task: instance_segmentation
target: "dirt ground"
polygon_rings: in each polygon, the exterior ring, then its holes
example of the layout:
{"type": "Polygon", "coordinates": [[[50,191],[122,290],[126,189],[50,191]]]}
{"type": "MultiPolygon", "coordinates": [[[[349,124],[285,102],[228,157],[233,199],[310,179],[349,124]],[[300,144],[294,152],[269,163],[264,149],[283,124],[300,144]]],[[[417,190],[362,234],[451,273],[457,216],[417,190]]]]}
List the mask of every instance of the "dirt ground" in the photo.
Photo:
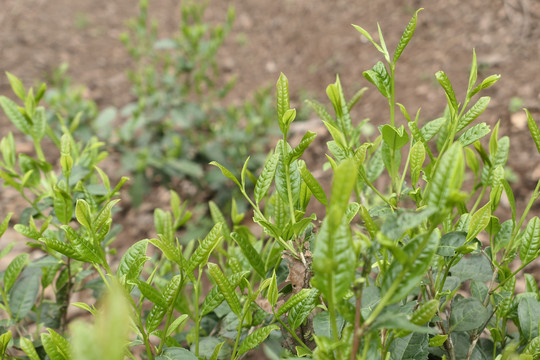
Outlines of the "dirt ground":
{"type": "MultiPolygon", "coordinates": [[[[492,126],[501,121],[501,135],[512,135],[510,165],[519,178],[513,185],[518,199],[526,198],[532,191],[540,174],[540,157],[530,137],[523,114],[510,112],[509,107],[512,98],[518,98],[540,122],[540,0],[457,0],[435,1],[401,0],[209,0],[207,15],[210,21],[224,21],[228,5],[236,8],[235,25],[219,56],[224,77],[238,75],[238,83],[226,100],[239,103],[262,85],[274,84],[281,71],[287,75],[294,107],[304,107],[300,100],[306,94],[328,104],[324,90],[339,74],[347,95],[366,85],[370,89],[353,114],[357,122],[369,116],[376,125],[388,121],[387,103],[362,76],[362,72],[372,67],[382,57],[350,24],[357,24],[376,34],[378,20],[389,48],[393,49],[414,11],[421,7],[426,8],[420,13],[416,33],[397,65],[397,101],[405,105],[411,114],[421,107],[421,122],[440,117],[447,99],[434,78],[435,71],[443,70],[447,73],[459,98],[463,98],[466,89],[473,47],[476,51],[480,71],[479,80],[491,74],[502,74],[502,79],[486,93],[493,99],[481,118],[492,126]]],[[[137,14],[137,0],[0,0],[0,94],[13,97],[4,72],[8,71],[19,77],[28,85],[44,79],[63,62],[70,64],[69,73],[74,83],[88,86],[87,96],[96,101],[101,108],[112,105],[120,107],[131,101],[126,71],[132,62],[118,37],[125,29],[125,22],[137,14]]],[[[167,193],[159,190],[140,210],[127,212],[127,217],[119,220],[127,230],[119,239],[128,243],[151,235],[153,207],[166,206],[167,193]]],[[[150,0],[151,16],[159,19],[163,37],[175,30],[179,16],[177,0],[150,0]]],[[[13,194],[3,187],[0,191],[0,219],[9,210],[13,194]]],[[[12,129],[3,113],[0,117],[0,137],[12,129]]],[[[325,150],[324,142],[320,140],[314,150],[319,158],[325,150]]],[[[406,122],[401,116],[397,124],[406,122]]]]}

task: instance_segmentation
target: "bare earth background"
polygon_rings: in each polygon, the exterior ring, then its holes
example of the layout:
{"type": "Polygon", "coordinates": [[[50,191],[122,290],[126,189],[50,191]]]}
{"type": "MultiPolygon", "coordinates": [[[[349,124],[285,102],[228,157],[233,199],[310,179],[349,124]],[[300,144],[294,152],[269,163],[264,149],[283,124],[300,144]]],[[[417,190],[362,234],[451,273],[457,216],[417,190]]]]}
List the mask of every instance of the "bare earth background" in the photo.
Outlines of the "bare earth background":
{"type": "MultiPolygon", "coordinates": [[[[443,1],[387,0],[209,0],[207,16],[210,21],[224,22],[228,5],[236,8],[236,22],[220,53],[220,63],[224,77],[238,76],[238,83],[226,101],[240,102],[261,86],[274,84],[281,71],[287,75],[294,107],[306,106],[299,101],[306,94],[327,104],[324,88],[339,74],[347,95],[367,85],[370,89],[358,106],[353,119],[358,121],[369,116],[376,125],[388,121],[387,103],[362,76],[362,72],[372,67],[382,57],[350,24],[357,24],[376,34],[376,22],[380,23],[389,49],[393,49],[414,11],[423,6],[415,35],[400,59],[397,69],[397,101],[405,105],[411,114],[421,107],[421,122],[431,120],[442,115],[446,100],[434,77],[436,71],[443,70],[447,73],[459,98],[463,98],[466,89],[473,47],[476,51],[480,71],[479,80],[491,74],[502,74],[502,79],[486,92],[493,100],[481,119],[492,126],[501,119],[501,135],[512,135],[510,165],[519,178],[512,184],[518,200],[529,197],[540,174],[540,157],[529,135],[524,114],[509,112],[510,98],[519,97],[540,122],[540,0],[447,0],[443,1]]],[[[120,107],[132,101],[125,73],[132,61],[118,38],[125,29],[125,21],[137,15],[137,0],[0,0],[0,94],[13,97],[4,72],[8,71],[21,78],[27,86],[44,79],[63,62],[69,63],[73,83],[88,86],[87,97],[96,101],[101,108],[112,105],[120,107]]],[[[142,208],[122,212],[123,218],[117,219],[126,229],[118,239],[124,247],[139,239],[152,236],[152,212],[155,207],[165,207],[169,199],[166,191],[157,189],[142,208]]],[[[171,33],[178,25],[178,0],[150,0],[150,16],[158,19],[164,36],[171,33]]],[[[0,191],[0,218],[14,209],[16,195],[4,187],[0,191]]],[[[0,117],[0,137],[13,130],[3,113],[0,117]]],[[[319,140],[314,150],[318,159],[325,151],[325,141],[319,140]]],[[[8,232],[0,245],[12,240],[15,234],[8,232]]],[[[17,145],[24,151],[24,143],[17,145]]],[[[538,214],[538,206],[532,212],[538,214]]]]}

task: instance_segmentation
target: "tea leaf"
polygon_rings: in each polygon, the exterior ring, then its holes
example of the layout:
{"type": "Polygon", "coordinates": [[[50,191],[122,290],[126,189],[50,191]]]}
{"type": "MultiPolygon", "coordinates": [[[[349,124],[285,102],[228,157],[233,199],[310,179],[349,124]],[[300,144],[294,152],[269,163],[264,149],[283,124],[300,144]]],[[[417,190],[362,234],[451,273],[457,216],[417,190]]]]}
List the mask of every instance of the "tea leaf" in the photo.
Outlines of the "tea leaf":
{"type": "Polygon", "coordinates": [[[173,306],[179,293],[181,289],[183,279],[181,275],[175,275],[168,283],[164,290],[163,291],[163,296],[167,304],[167,308],[173,306]]]}
{"type": "Polygon", "coordinates": [[[276,314],[277,318],[278,317],[284,314],[302,301],[309,295],[311,290],[309,289],[301,289],[300,291],[289,298],[278,310],[276,314]]]}
{"type": "Polygon", "coordinates": [[[426,239],[427,233],[420,234],[410,241],[402,250],[409,256],[408,263],[403,266],[398,259],[394,259],[383,275],[382,286],[383,292],[388,291],[396,280],[398,275],[404,271],[407,271],[403,277],[399,280],[400,286],[394,293],[388,303],[394,303],[399,301],[408,294],[417,286],[426,273],[427,268],[431,265],[431,261],[438,247],[440,235],[436,232],[432,232],[430,236],[426,239]],[[420,247],[425,244],[420,253],[420,247]]]}
{"type": "Polygon", "coordinates": [[[165,308],[167,307],[167,302],[161,293],[149,284],[143,281],[135,279],[131,281],[136,284],[142,295],[148,299],[154,304],[160,307],[165,308]]]}
{"type": "Polygon", "coordinates": [[[447,97],[449,106],[451,106],[455,113],[458,109],[458,105],[455,94],[449,79],[448,78],[446,74],[442,71],[438,71],[435,75],[438,81],[444,90],[447,97]]]}
{"type": "Polygon", "coordinates": [[[296,304],[289,310],[288,319],[288,323],[292,330],[296,330],[307,318],[312,311],[316,306],[321,292],[317,289],[313,288],[306,297],[296,304]]]}
{"type": "Polygon", "coordinates": [[[88,239],[84,239],[79,236],[72,228],[67,225],[63,225],[61,228],[65,231],[66,236],[69,240],[78,254],[86,259],[86,261],[96,264],[103,264],[103,260],[101,251],[97,248],[99,245],[94,246],[88,239]]]}
{"type": "Polygon", "coordinates": [[[314,100],[306,100],[306,103],[312,107],[312,108],[317,114],[321,120],[325,123],[334,123],[334,120],[324,107],[318,102],[314,100]]]}
{"type": "Polygon", "coordinates": [[[73,202],[71,198],[68,193],[64,191],[57,187],[55,187],[54,190],[53,205],[56,216],[61,223],[65,225],[69,224],[71,221],[73,213],[73,202]]]}
{"type": "MultiPolygon", "coordinates": [[[[276,85],[277,95],[277,111],[278,119],[282,133],[284,130],[282,127],[282,119],[287,111],[290,109],[289,100],[289,95],[288,80],[286,76],[281,72],[276,85]]],[[[287,133],[285,131],[284,135],[287,133]]]]}
{"type": "Polygon", "coordinates": [[[301,161],[299,165],[300,174],[303,180],[306,184],[313,195],[319,202],[326,206],[327,204],[327,198],[325,193],[322,187],[319,183],[313,176],[306,167],[305,162],[301,161]]]}
{"type": "Polygon", "coordinates": [[[296,116],[296,110],[294,109],[289,109],[285,111],[285,112],[279,123],[284,138],[286,138],[290,128],[290,124],[295,120],[296,116]]]}
{"type": "Polygon", "coordinates": [[[396,64],[403,51],[409,42],[413,35],[416,27],[418,14],[424,8],[421,8],[416,11],[414,15],[409,22],[401,37],[393,56],[393,64],[396,64]]]}
{"type": "Polygon", "coordinates": [[[21,337],[20,340],[20,346],[21,348],[29,358],[31,360],[40,360],[39,356],[38,355],[33,344],[29,339],[25,337],[21,337]]]}
{"type": "Polygon", "coordinates": [[[120,201],[120,199],[116,199],[116,200],[109,201],[99,212],[93,221],[93,225],[95,230],[99,230],[105,223],[111,219],[111,215],[112,207],[120,201]]]}
{"type": "Polygon", "coordinates": [[[456,132],[458,132],[462,130],[478,117],[487,107],[490,101],[490,97],[485,96],[480,98],[465,114],[459,121],[456,132]]]}
{"type": "Polygon", "coordinates": [[[229,282],[227,278],[223,274],[220,269],[219,266],[213,263],[209,262],[207,265],[211,276],[214,280],[216,282],[217,286],[234,313],[240,317],[241,312],[242,308],[234,289],[229,282]]]}
{"type": "Polygon", "coordinates": [[[10,263],[7,267],[5,271],[3,279],[4,283],[4,289],[5,293],[9,293],[9,291],[15,283],[19,275],[23,269],[27,262],[29,255],[25,253],[16,256],[10,263]]]}
{"type": "Polygon", "coordinates": [[[467,146],[479,140],[490,132],[489,126],[485,123],[479,123],[470,128],[459,137],[459,141],[463,147],[467,146]]]}
{"type": "Polygon", "coordinates": [[[6,115],[15,126],[22,132],[27,135],[31,134],[30,133],[30,124],[28,120],[22,115],[17,106],[13,101],[8,98],[4,96],[0,96],[0,105],[4,111],[6,115]]]}
{"type": "Polygon", "coordinates": [[[39,294],[40,283],[39,274],[34,273],[32,274],[23,274],[23,275],[13,286],[10,292],[9,303],[13,316],[16,321],[22,320],[31,310],[39,294]]]}
{"type": "Polygon", "coordinates": [[[76,203],[75,212],[76,217],[78,222],[82,225],[90,230],[94,229],[93,228],[92,226],[93,220],[89,204],[84,200],[82,199],[78,199],[76,203]]]}
{"type": "Polygon", "coordinates": [[[472,215],[469,226],[469,231],[468,231],[466,243],[468,243],[474,239],[480,232],[486,228],[489,223],[491,216],[491,203],[489,202],[472,215]]]}
{"type": "MultiPolygon", "coordinates": [[[[117,277],[120,278],[125,275],[127,281],[134,280],[138,279],[143,269],[144,265],[150,258],[146,256],[148,244],[148,240],[141,240],[134,244],[126,251],[122,257],[118,266],[117,273],[117,277]]],[[[131,287],[127,290],[130,291],[131,287]]]]}
{"type": "Polygon", "coordinates": [[[390,347],[390,350],[395,359],[427,359],[429,354],[429,348],[428,350],[429,342],[429,336],[424,333],[414,332],[406,337],[396,338],[390,347]]]}
{"type": "Polygon", "coordinates": [[[353,27],[368,39],[377,49],[379,51],[384,54],[385,54],[384,50],[374,41],[370,34],[366,30],[359,26],[353,24],[353,27]]]}
{"type": "Polygon", "coordinates": [[[480,91],[484,89],[488,88],[497,82],[501,77],[501,75],[492,75],[481,81],[483,82],[473,89],[469,96],[471,97],[478,93],[480,91]]]}
{"type": "Polygon", "coordinates": [[[384,142],[393,150],[398,150],[408,143],[409,139],[408,133],[404,129],[403,124],[399,129],[391,125],[387,124],[382,127],[381,132],[384,142]]]}
{"type": "Polygon", "coordinates": [[[362,98],[364,94],[367,89],[367,87],[364,87],[356,92],[347,103],[347,108],[349,112],[350,112],[357,102],[362,98]]]}
{"type": "Polygon", "coordinates": [[[480,301],[473,297],[469,298],[465,298],[452,301],[452,309],[449,323],[450,327],[450,331],[468,331],[476,329],[483,325],[487,321],[490,316],[489,311],[484,307],[480,301]]]}
{"type": "Polygon", "coordinates": [[[385,98],[389,98],[390,94],[390,77],[384,64],[379,61],[374,66],[371,70],[364,71],[363,76],[376,87],[379,91],[385,98]]]}
{"type": "Polygon", "coordinates": [[[527,264],[536,258],[540,247],[540,219],[535,216],[528,223],[520,242],[521,243],[519,251],[520,258],[523,264],[527,264]]]}
{"type": "Polygon", "coordinates": [[[412,146],[411,151],[410,157],[411,179],[411,184],[415,187],[419,180],[420,176],[420,172],[422,169],[423,164],[425,160],[425,154],[426,156],[425,148],[422,142],[418,141],[412,146]]]}
{"type": "Polygon", "coordinates": [[[530,341],[535,338],[538,337],[539,333],[538,329],[540,317],[540,303],[537,299],[529,297],[524,297],[520,300],[517,311],[519,320],[520,333],[526,340],[530,341]]]}
{"type": "Polygon", "coordinates": [[[307,131],[300,142],[292,151],[289,155],[287,160],[290,162],[295,160],[299,158],[309,146],[313,141],[317,135],[317,134],[310,131],[307,131]]]}
{"type": "MultiPolygon", "coordinates": [[[[200,314],[203,316],[211,312],[225,300],[224,295],[220,291],[218,287],[213,287],[208,293],[205,298],[201,306],[200,314]]],[[[249,272],[245,271],[240,273],[236,273],[228,277],[228,279],[232,289],[236,288],[249,272]]]]}
{"type": "Polygon", "coordinates": [[[227,169],[216,161],[213,161],[209,164],[216,166],[221,170],[222,174],[231,180],[238,185],[239,188],[242,189],[242,187],[240,183],[236,177],[227,169]]]}
{"type": "Polygon", "coordinates": [[[283,200],[287,203],[289,203],[288,186],[290,186],[291,193],[292,197],[293,205],[297,203],[300,193],[301,182],[301,178],[300,174],[298,170],[298,162],[296,161],[291,162],[287,167],[282,156],[280,158],[277,165],[275,179],[276,190],[283,200]]]}
{"type": "Polygon", "coordinates": [[[160,355],[155,358],[157,360],[198,360],[199,358],[193,354],[193,353],[186,349],[179,347],[168,347],[160,355]]]}
{"type": "Polygon", "coordinates": [[[354,271],[355,257],[354,252],[350,251],[352,244],[352,237],[345,213],[353,187],[356,181],[356,172],[354,160],[346,160],[336,168],[332,185],[331,200],[328,213],[317,235],[313,257],[313,267],[317,281],[317,287],[326,297],[333,296],[338,299],[346,293],[354,279],[354,271]]]}
{"type": "Polygon", "coordinates": [[[540,131],[537,125],[529,111],[526,108],[525,110],[527,117],[527,121],[530,133],[533,139],[539,153],[540,153],[540,131]]]}
{"type": "Polygon", "coordinates": [[[61,354],[57,346],[54,342],[50,334],[43,333],[42,332],[40,336],[41,338],[41,342],[46,353],[51,360],[67,360],[67,358],[61,354]]]}
{"type": "Polygon", "coordinates": [[[49,328],[47,330],[49,333],[53,342],[56,347],[57,350],[61,355],[64,359],[69,360],[71,357],[70,343],[62,336],[53,330],[49,328]]]}
{"type": "Polygon", "coordinates": [[[279,329],[279,326],[275,325],[270,325],[260,328],[256,330],[252,333],[247,336],[239,347],[237,355],[241,355],[252,349],[262,343],[269,336],[271,331],[279,329]]]}
{"type": "Polygon", "coordinates": [[[231,235],[232,239],[239,245],[243,253],[255,271],[264,279],[266,276],[266,272],[264,266],[264,262],[257,251],[253,247],[248,238],[242,234],[236,233],[233,232],[231,235]]]}
{"type": "Polygon", "coordinates": [[[9,225],[9,222],[13,214],[13,212],[9,212],[0,224],[0,237],[4,234],[7,229],[9,225]]]}
{"type": "Polygon", "coordinates": [[[255,199],[257,204],[265,197],[271,185],[274,178],[279,158],[279,154],[275,153],[267,159],[264,166],[262,171],[256,183],[254,193],[255,199]]]}
{"type": "Polygon", "coordinates": [[[464,167],[462,147],[459,143],[454,143],[444,154],[440,160],[439,165],[435,173],[432,177],[432,180],[427,189],[428,193],[425,197],[427,204],[442,209],[447,205],[447,201],[450,194],[453,190],[459,189],[463,181],[464,167]]]}
{"type": "Polygon", "coordinates": [[[148,333],[150,333],[157,329],[157,327],[161,324],[164,317],[167,311],[167,309],[166,308],[159,305],[155,304],[150,311],[146,319],[145,324],[146,329],[148,333]]]}
{"type": "Polygon", "coordinates": [[[430,121],[424,125],[420,131],[423,138],[427,141],[431,140],[440,130],[443,125],[444,125],[446,121],[446,117],[442,117],[430,121]]]}
{"type": "Polygon", "coordinates": [[[59,241],[55,239],[49,238],[43,238],[39,240],[44,242],[47,248],[58,252],[72,259],[80,261],[88,261],[87,257],[84,256],[78,253],[70,244],[59,241]]]}
{"type": "Polygon", "coordinates": [[[457,277],[463,282],[467,280],[473,280],[483,282],[490,281],[492,277],[493,273],[492,267],[490,261],[484,256],[480,254],[472,254],[471,256],[462,258],[452,269],[452,275],[457,277]]]}
{"type": "Polygon", "coordinates": [[[191,273],[195,269],[200,266],[204,266],[208,259],[211,253],[216,247],[223,238],[222,235],[222,223],[217,223],[200,243],[193,254],[189,259],[186,268],[186,272],[191,273]]]}
{"type": "Polygon", "coordinates": [[[537,336],[530,341],[525,348],[523,352],[523,354],[538,356],[539,353],[540,355],[540,337],[537,336]]]}
{"type": "Polygon", "coordinates": [[[469,98],[473,95],[470,95],[474,85],[476,83],[478,70],[475,50],[473,48],[473,55],[470,72],[467,93],[467,95],[469,98]]]}
{"type": "Polygon", "coordinates": [[[190,317],[186,314],[183,314],[174,320],[168,328],[167,330],[166,337],[171,336],[174,331],[190,317]]]}
{"type": "Polygon", "coordinates": [[[23,84],[22,81],[12,74],[8,72],[6,72],[6,76],[7,76],[13,91],[22,101],[24,101],[26,97],[26,92],[23,84]]]}
{"type": "Polygon", "coordinates": [[[270,284],[268,287],[267,297],[268,301],[272,307],[273,308],[274,308],[277,302],[278,296],[278,292],[276,275],[274,269],[271,279],[270,284]]]}

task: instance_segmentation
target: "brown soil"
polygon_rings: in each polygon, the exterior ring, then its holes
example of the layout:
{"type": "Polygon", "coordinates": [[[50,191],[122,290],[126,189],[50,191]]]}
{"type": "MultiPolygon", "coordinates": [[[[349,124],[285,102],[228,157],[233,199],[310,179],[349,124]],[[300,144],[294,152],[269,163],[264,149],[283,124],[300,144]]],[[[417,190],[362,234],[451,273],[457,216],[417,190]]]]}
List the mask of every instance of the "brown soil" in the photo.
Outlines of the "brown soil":
{"type": "MultiPolygon", "coordinates": [[[[397,99],[413,114],[422,106],[420,118],[423,122],[439,117],[447,101],[434,76],[435,71],[444,70],[449,77],[459,98],[463,98],[467,84],[472,48],[476,49],[481,79],[492,74],[502,74],[502,80],[486,92],[493,100],[481,118],[492,126],[501,121],[501,135],[511,135],[512,145],[510,165],[519,178],[513,185],[518,199],[523,199],[531,193],[540,174],[539,155],[531,139],[522,114],[512,114],[508,109],[511,98],[518,96],[540,121],[540,2],[536,0],[455,0],[422,2],[417,0],[330,1],[316,0],[210,0],[207,15],[211,21],[224,21],[228,5],[235,6],[237,15],[233,30],[220,53],[221,64],[224,76],[238,75],[238,82],[227,101],[238,102],[248,97],[256,88],[275,83],[281,71],[287,75],[294,107],[306,106],[299,101],[303,92],[326,103],[325,87],[339,74],[347,95],[366,85],[370,89],[353,114],[357,122],[369,116],[376,125],[388,120],[388,109],[385,101],[361,74],[381,59],[381,55],[350,24],[359,24],[375,35],[379,20],[389,48],[393,48],[414,11],[423,5],[426,9],[420,13],[416,34],[403,54],[397,68],[397,99]]],[[[2,0],[0,15],[0,73],[8,71],[18,76],[28,85],[44,79],[63,62],[69,63],[73,83],[87,85],[87,96],[97,102],[100,107],[126,105],[131,99],[125,71],[131,64],[130,57],[118,39],[121,32],[125,30],[125,21],[137,14],[136,0],[106,0],[2,0]]],[[[119,220],[127,230],[120,240],[127,244],[152,235],[152,208],[167,206],[167,193],[161,190],[158,195],[149,198],[142,210],[127,212],[125,218],[119,220]]],[[[163,35],[170,34],[178,24],[178,0],[151,0],[151,16],[159,19],[163,35]]],[[[12,206],[13,194],[3,187],[0,193],[0,219],[12,206]]],[[[2,75],[0,79],[0,94],[13,97],[7,79],[2,75]]],[[[0,137],[13,129],[3,114],[0,118],[0,137]]],[[[314,151],[319,159],[325,149],[324,142],[320,141],[314,151]]],[[[398,123],[404,123],[404,119],[398,115],[398,123]]],[[[11,241],[4,236],[1,244],[11,241]]]]}

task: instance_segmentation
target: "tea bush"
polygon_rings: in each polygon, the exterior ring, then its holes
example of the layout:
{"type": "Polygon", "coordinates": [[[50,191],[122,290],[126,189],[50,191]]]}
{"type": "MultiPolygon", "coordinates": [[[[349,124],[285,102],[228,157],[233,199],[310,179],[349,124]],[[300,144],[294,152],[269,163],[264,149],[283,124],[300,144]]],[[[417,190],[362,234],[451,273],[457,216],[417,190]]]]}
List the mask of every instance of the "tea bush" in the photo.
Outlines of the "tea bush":
{"type": "MultiPolygon", "coordinates": [[[[254,224],[246,224],[244,215],[233,205],[230,220],[215,203],[209,204],[215,225],[205,237],[182,246],[175,232],[189,220],[189,211],[175,192],[171,193],[171,211],[155,209],[156,238],[137,241],[115,262],[113,215],[117,202],[116,196],[126,179],[113,186],[98,165],[106,156],[97,140],[77,141],[65,125],[60,139],[48,127],[44,108],[38,105],[44,91],[27,91],[15,76],[8,77],[23,107],[3,96],[0,105],[15,127],[33,141],[36,156],[17,154],[11,133],[0,141],[0,177],[29,203],[14,229],[27,238],[33,252],[16,255],[2,273],[0,293],[2,311],[0,349],[4,358],[55,359],[240,359],[260,344],[269,359],[539,359],[540,295],[535,277],[525,273],[525,293],[516,292],[517,275],[539,256],[540,220],[528,214],[540,194],[540,180],[523,213],[518,214],[512,190],[505,176],[510,139],[477,119],[489,104],[489,96],[476,96],[499,80],[496,74],[478,82],[476,58],[474,51],[466,97],[459,102],[448,78],[442,70],[435,74],[449,106],[441,117],[420,125],[418,110],[413,118],[397,100],[394,74],[399,59],[415,31],[419,9],[408,24],[393,54],[389,52],[380,28],[378,42],[362,27],[355,28],[381,52],[385,62],[379,62],[363,74],[389,102],[389,122],[379,127],[380,136],[368,143],[362,137],[361,124],[355,125],[349,113],[362,96],[362,90],[347,100],[338,78],[326,88],[334,116],[321,103],[309,101],[332,137],[326,155],[320,157],[334,175],[330,193],[326,193],[301,158],[317,135],[309,130],[298,144],[290,144],[289,131],[297,111],[290,108],[288,80],[282,73],[277,82],[277,119],[282,135],[255,180],[249,170],[250,157],[237,170],[212,161],[251,206],[254,224]],[[93,326],[77,322],[66,332],[66,308],[73,305],[87,311],[95,318],[93,326]],[[60,160],[58,165],[44,156],[41,144],[46,136],[56,145],[60,160]],[[104,298],[95,307],[93,301],[69,303],[74,293],[93,288],[96,299],[104,298]],[[512,209],[507,219],[494,216],[504,192],[512,209]],[[327,208],[322,220],[306,211],[313,200],[327,208]],[[388,187],[376,188],[375,180],[385,177],[388,187]],[[471,179],[471,186],[463,186],[466,175],[471,179]],[[491,134],[486,145],[479,141],[491,134]]],[[[529,129],[540,152],[540,129],[527,111],[529,129]]],[[[0,235],[10,226],[10,213],[0,225],[0,235]]],[[[1,257],[11,252],[11,245],[2,250],[1,257]]]]}

